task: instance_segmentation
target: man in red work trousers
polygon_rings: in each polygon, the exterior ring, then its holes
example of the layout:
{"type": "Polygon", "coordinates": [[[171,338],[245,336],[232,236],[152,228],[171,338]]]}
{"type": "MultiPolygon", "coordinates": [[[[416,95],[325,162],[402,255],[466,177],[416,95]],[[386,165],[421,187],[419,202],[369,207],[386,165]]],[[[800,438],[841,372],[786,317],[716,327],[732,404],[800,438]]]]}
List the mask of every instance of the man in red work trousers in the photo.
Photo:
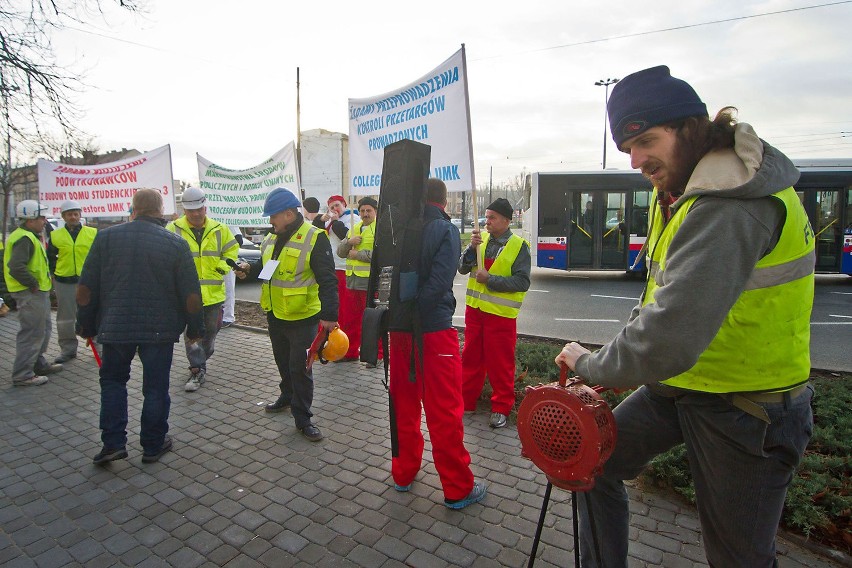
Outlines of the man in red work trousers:
{"type": "Polygon", "coordinates": [[[510,230],[513,208],[507,199],[499,198],[486,208],[485,225],[487,233],[483,240],[479,229],[473,230],[470,245],[460,258],[458,272],[469,275],[466,294],[465,335],[462,364],[464,410],[474,412],[487,375],[492,387],[490,427],[504,428],[515,402],[514,382],[515,371],[516,320],[526,292],[530,285],[531,257],[528,243],[510,230]],[[485,247],[483,266],[477,268],[476,250],[477,244],[485,247]]]}
{"type": "Polygon", "coordinates": [[[397,456],[392,458],[392,474],[396,491],[407,492],[421,467],[424,440],[421,428],[421,414],[425,410],[427,425],[431,435],[434,463],[443,488],[446,507],[460,509],[482,500],[486,493],[485,483],[475,481],[470,466],[470,456],[464,445],[463,408],[461,392],[461,365],[457,332],[452,324],[455,302],[452,286],[460,250],[459,231],[450,222],[444,210],[447,200],[447,189],[442,181],[432,178],[427,181],[418,275],[417,305],[415,318],[419,317],[422,333],[390,331],[390,396],[395,412],[399,451],[397,456]],[[411,364],[415,364],[415,373],[410,374],[411,364]]]}

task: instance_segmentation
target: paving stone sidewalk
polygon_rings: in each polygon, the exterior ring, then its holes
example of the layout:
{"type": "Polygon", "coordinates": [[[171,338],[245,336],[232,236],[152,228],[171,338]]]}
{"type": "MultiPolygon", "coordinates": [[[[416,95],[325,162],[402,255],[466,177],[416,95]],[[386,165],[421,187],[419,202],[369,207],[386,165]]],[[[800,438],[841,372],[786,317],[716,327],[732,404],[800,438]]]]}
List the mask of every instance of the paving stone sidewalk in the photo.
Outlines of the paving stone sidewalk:
{"type": "MultiPolygon", "coordinates": [[[[368,370],[358,363],[316,365],[315,421],[326,437],[319,443],[308,442],[296,431],[290,413],[266,414],[262,406],[276,397],[279,380],[267,335],[236,327],[221,330],[204,387],[192,394],[182,391],[188,373],[182,345],[176,346],[172,373],[170,430],[175,449],[155,464],[142,464],[138,435],[141,402],[141,365],[134,361],[129,389],[129,458],[100,468],[90,462],[101,447],[98,425],[99,393],[96,363],[82,345],[78,356],[44,386],[16,388],[10,382],[18,317],[12,312],[0,322],[0,565],[8,567],[118,566],[337,567],[527,566],[547,480],[531,463],[521,457],[516,428],[489,429],[487,410],[465,415],[465,438],[475,475],[489,484],[486,499],[459,512],[445,508],[427,437],[424,468],[408,494],[395,492],[390,476],[387,395],[381,383],[382,369],[368,370]]],[[[673,568],[706,566],[695,510],[673,500],[632,490],[631,567],[663,566],[673,568]]],[[[570,493],[554,488],[536,563],[540,568],[574,566],[570,493]]],[[[787,568],[840,566],[780,540],[780,566],[787,568]]],[[[59,355],[54,336],[49,356],[59,355]]]]}

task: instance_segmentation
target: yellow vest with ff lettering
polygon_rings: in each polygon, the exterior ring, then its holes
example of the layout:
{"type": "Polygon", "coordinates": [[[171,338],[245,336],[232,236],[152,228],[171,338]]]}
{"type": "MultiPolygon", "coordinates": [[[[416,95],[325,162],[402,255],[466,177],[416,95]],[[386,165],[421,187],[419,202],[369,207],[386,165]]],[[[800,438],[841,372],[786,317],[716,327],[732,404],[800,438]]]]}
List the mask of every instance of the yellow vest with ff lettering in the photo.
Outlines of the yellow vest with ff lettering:
{"type": "MultiPolygon", "coordinates": [[[[352,248],[357,251],[373,249],[376,222],[375,221],[365,227],[362,220],[351,228],[347,237],[360,236],[362,240],[359,244],[352,248]]],[[[364,278],[368,278],[370,274],[370,263],[347,257],[346,262],[346,276],[353,275],[364,278]]]]}
{"type": "MultiPolygon", "coordinates": [[[[810,338],[810,319],[814,290],[814,236],[808,218],[793,187],[772,194],[786,207],[786,219],[778,242],[771,252],[758,261],[743,291],[727,315],[719,331],[693,367],[685,372],[661,382],[670,386],[711,393],[749,392],[772,392],[789,390],[808,381],[810,370],[809,342],[810,338]]],[[[681,205],[649,248],[649,273],[642,306],[654,303],[654,295],[666,267],[666,253],[678,229],[698,197],[691,197],[681,205]]]]}
{"type": "Polygon", "coordinates": [[[201,287],[202,297],[202,303],[206,306],[224,302],[226,296],[224,282],[224,275],[232,269],[226,262],[227,257],[236,262],[239,246],[231,231],[224,225],[207,217],[205,221],[201,243],[196,240],[193,230],[187,219],[183,216],[167,225],[166,229],[174,232],[188,243],[195,265],[201,287]]]}
{"type": "Polygon", "coordinates": [[[52,286],[45,247],[35,233],[19,227],[9,235],[3,257],[4,275],[7,288],[10,292],[19,292],[29,289],[9,274],[8,263],[11,257],[13,248],[16,242],[22,239],[27,238],[31,240],[34,248],[33,253],[27,264],[28,271],[37,279],[40,291],[49,292],[52,286]]]}
{"type": "Polygon", "coordinates": [[[64,226],[51,232],[50,237],[51,242],[58,252],[54,275],[62,277],[80,276],[85,259],[88,254],[97,233],[95,228],[82,225],[75,240],[64,226]]]}
{"type": "MultiPolygon", "coordinates": [[[[271,311],[277,319],[292,321],[306,319],[319,313],[321,306],[319,295],[319,286],[310,265],[310,258],[318,236],[322,230],[305,221],[290,238],[281,250],[277,259],[279,263],[269,280],[263,282],[261,289],[261,308],[267,312],[271,311]]],[[[268,233],[261,246],[261,257],[264,267],[272,258],[277,237],[274,233],[268,233]]]]}
{"type": "MultiPolygon", "coordinates": [[[[474,267],[469,274],[466,293],[466,305],[484,312],[512,319],[516,319],[526,293],[521,291],[513,292],[498,292],[488,289],[486,284],[477,282],[476,277],[476,268],[474,267]]],[[[517,235],[512,234],[504,248],[498,254],[488,271],[490,274],[507,277],[512,275],[512,266],[526,240],[517,235]]],[[[486,247],[491,235],[485,233],[480,247],[486,247]]]]}

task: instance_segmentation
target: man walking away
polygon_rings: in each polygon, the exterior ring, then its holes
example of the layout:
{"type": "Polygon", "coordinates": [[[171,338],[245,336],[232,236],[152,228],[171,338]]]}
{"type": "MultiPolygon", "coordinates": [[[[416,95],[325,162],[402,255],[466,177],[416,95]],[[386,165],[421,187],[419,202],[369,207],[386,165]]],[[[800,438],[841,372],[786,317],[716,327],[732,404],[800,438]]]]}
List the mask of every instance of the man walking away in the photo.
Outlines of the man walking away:
{"type": "Polygon", "coordinates": [[[24,200],[17,205],[16,214],[19,221],[18,228],[10,234],[5,247],[3,259],[5,267],[4,275],[7,288],[17,305],[20,328],[16,340],[16,352],[12,375],[14,386],[26,386],[41,385],[48,382],[47,374],[58,372],[63,368],[61,364],[49,364],[44,355],[50,340],[51,329],[50,304],[51,280],[45,248],[40,238],[46,222],[44,214],[48,208],[33,200],[24,200]]]}
{"type": "Polygon", "coordinates": [[[98,338],[103,347],[102,365],[100,369],[101,404],[100,425],[103,448],[92,460],[97,465],[128,457],[126,448],[128,415],[127,388],[132,360],[138,352],[142,365],[142,383],[143,402],[141,416],[140,440],[143,451],[142,463],[153,463],[172,448],[172,440],[167,434],[170,405],[169,382],[174,346],[185,329],[188,340],[198,339],[205,333],[200,287],[192,256],[186,241],[164,229],[162,196],[156,189],[139,189],[132,199],[134,217],[132,221],[100,231],[93,244],[78,283],[77,298],[78,309],[77,332],[83,338],[98,338]]]}
{"type": "Polygon", "coordinates": [[[64,222],[64,226],[51,232],[47,254],[51,272],[54,276],[54,289],[57,300],[56,325],[60,355],[55,359],[54,363],[66,363],[77,356],[78,341],[75,332],[76,306],[76,286],[86,258],[97,233],[96,228],[85,226],[81,223],[81,207],[76,201],[69,200],[62,203],[60,210],[64,222]]]}

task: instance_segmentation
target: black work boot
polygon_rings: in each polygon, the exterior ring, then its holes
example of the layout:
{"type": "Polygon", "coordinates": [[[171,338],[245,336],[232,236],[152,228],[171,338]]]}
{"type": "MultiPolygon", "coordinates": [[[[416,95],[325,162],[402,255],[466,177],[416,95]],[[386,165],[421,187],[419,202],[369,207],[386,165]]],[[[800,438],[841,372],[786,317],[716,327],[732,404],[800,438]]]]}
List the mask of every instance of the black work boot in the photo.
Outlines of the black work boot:
{"type": "Polygon", "coordinates": [[[285,398],[283,394],[274,402],[266,405],[265,408],[265,412],[276,413],[281,412],[286,409],[290,407],[291,404],[290,401],[285,398]]]}

